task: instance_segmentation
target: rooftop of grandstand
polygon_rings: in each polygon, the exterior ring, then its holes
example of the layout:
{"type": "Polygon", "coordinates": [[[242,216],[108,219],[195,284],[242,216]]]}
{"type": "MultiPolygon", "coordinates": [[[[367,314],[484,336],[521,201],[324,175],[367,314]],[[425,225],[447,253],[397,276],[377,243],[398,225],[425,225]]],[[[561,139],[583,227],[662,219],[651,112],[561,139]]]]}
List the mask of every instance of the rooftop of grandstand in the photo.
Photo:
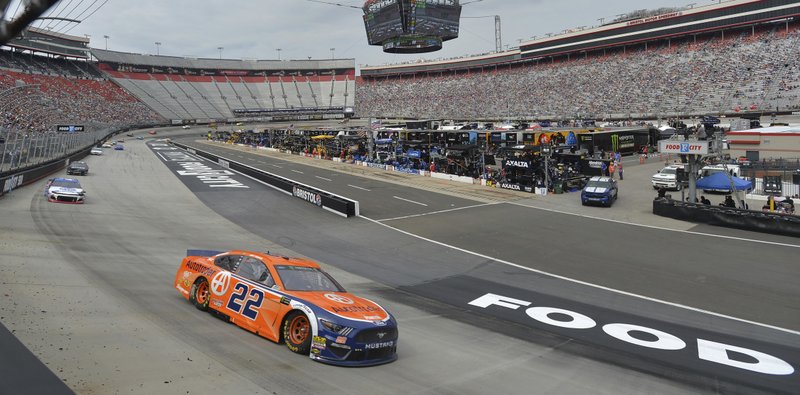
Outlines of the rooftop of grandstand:
{"type": "Polygon", "coordinates": [[[0,68],[5,68],[25,72],[53,75],[69,76],[79,78],[105,78],[90,62],[79,60],[72,60],[60,57],[45,56],[35,55],[30,52],[25,52],[13,50],[0,50],[0,68]]]}
{"type": "Polygon", "coordinates": [[[692,6],[678,7],[663,7],[658,9],[652,10],[643,9],[639,10],[632,11],[626,14],[620,15],[614,19],[610,22],[602,25],[602,26],[634,20],[644,18],[677,12],[687,10],[693,8],[694,4],[692,6]]]}
{"type": "Polygon", "coordinates": [[[475,55],[468,55],[461,57],[423,61],[412,61],[387,65],[376,66],[362,65],[361,70],[363,75],[367,75],[377,71],[389,69],[403,69],[403,71],[415,71],[413,66],[419,66],[444,65],[458,67],[470,66],[482,63],[511,62],[519,59],[519,48],[515,48],[504,52],[492,52],[475,55]]]}
{"type": "Polygon", "coordinates": [[[51,31],[30,26],[21,33],[4,45],[24,50],[29,50],[49,54],[84,59],[88,58],[87,54],[89,39],[85,37],[80,37],[51,31]]]}
{"type": "Polygon", "coordinates": [[[251,70],[275,70],[298,69],[354,69],[355,59],[321,59],[299,60],[253,60],[231,59],[196,58],[158,55],[140,54],[121,52],[98,49],[91,49],[91,54],[101,62],[111,62],[120,64],[150,66],[220,70],[218,69],[251,70]]]}

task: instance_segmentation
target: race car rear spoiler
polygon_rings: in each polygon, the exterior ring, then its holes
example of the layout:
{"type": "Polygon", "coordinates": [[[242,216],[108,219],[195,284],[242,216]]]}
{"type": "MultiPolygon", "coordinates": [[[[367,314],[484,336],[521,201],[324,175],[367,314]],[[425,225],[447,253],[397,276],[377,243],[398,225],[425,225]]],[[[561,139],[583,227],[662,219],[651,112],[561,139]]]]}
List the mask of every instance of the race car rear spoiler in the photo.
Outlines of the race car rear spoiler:
{"type": "Polygon", "coordinates": [[[186,256],[198,256],[207,257],[217,255],[223,253],[224,251],[207,250],[195,249],[187,249],[186,256]]]}

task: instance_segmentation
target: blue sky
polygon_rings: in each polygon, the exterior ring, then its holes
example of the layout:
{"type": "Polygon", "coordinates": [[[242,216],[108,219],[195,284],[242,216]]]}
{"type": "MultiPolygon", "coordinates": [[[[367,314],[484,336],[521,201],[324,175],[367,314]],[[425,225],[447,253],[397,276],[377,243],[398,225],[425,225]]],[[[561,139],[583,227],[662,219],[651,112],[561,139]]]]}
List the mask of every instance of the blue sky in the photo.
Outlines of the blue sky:
{"type": "MultiPolygon", "coordinates": [[[[356,58],[356,64],[382,64],[441,58],[449,58],[494,51],[494,18],[462,19],[460,37],[445,43],[443,50],[429,54],[401,55],[383,53],[380,47],[367,45],[361,10],[298,0],[234,0],[230,1],[190,0],[99,0],[90,7],[94,0],[62,0],[52,14],[74,18],[82,11],[87,10],[80,18],[84,22],[70,27],[69,35],[90,35],[91,46],[104,49],[108,35],[108,49],[141,53],[196,57],[219,57],[219,46],[225,58],[250,59],[287,59],[330,58],[332,54],[339,58],[356,58]],[[104,5],[90,17],[85,16],[105,1],[104,5]]],[[[594,26],[600,23],[599,18],[612,19],[617,15],[640,9],[686,6],[688,1],[662,0],[567,0],[557,1],[535,0],[482,0],[465,6],[461,16],[500,16],[502,24],[502,42],[510,47],[518,46],[519,39],[526,39],[581,26],[594,26]]],[[[337,3],[360,6],[363,2],[350,0],[331,0],[337,3]]],[[[54,30],[66,30],[67,22],[61,22],[54,30]]],[[[697,2],[696,7],[717,2],[697,2]]],[[[9,9],[13,12],[17,0],[13,0],[9,9]]],[[[44,21],[42,27],[56,23],[44,21]]]]}

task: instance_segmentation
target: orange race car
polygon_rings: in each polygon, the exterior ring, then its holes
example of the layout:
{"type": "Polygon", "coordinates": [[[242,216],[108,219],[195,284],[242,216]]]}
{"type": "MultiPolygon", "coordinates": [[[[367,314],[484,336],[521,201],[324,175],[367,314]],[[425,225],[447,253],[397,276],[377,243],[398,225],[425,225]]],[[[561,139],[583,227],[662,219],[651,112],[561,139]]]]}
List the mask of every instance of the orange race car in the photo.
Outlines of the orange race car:
{"type": "Polygon", "coordinates": [[[176,274],[175,287],[200,310],[213,312],[232,323],[275,342],[284,342],[290,350],[321,362],[349,366],[370,366],[394,361],[397,357],[398,330],[396,321],[392,315],[376,303],[350,294],[317,264],[305,259],[291,258],[262,253],[235,250],[226,252],[197,250],[188,250],[176,274]]]}

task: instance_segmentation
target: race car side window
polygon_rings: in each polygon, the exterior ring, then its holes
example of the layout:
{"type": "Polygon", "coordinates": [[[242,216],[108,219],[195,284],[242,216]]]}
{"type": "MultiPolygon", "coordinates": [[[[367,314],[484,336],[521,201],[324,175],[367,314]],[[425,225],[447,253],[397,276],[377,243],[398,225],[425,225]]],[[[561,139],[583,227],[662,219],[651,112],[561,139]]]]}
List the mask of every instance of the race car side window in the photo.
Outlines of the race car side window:
{"type": "Polygon", "coordinates": [[[259,259],[251,257],[243,257],[236,273],[250,280],[261,282],[268,286],[274,285],[274,281],[270,275],[265,265],[259,259]]]}
{"type": "Polygon", "coordinates": [[[215,265],[225,270],[230,271],[234,271],[239,260],[242,256],[234,255],[225,255],[215,259],[215,265]]]}

